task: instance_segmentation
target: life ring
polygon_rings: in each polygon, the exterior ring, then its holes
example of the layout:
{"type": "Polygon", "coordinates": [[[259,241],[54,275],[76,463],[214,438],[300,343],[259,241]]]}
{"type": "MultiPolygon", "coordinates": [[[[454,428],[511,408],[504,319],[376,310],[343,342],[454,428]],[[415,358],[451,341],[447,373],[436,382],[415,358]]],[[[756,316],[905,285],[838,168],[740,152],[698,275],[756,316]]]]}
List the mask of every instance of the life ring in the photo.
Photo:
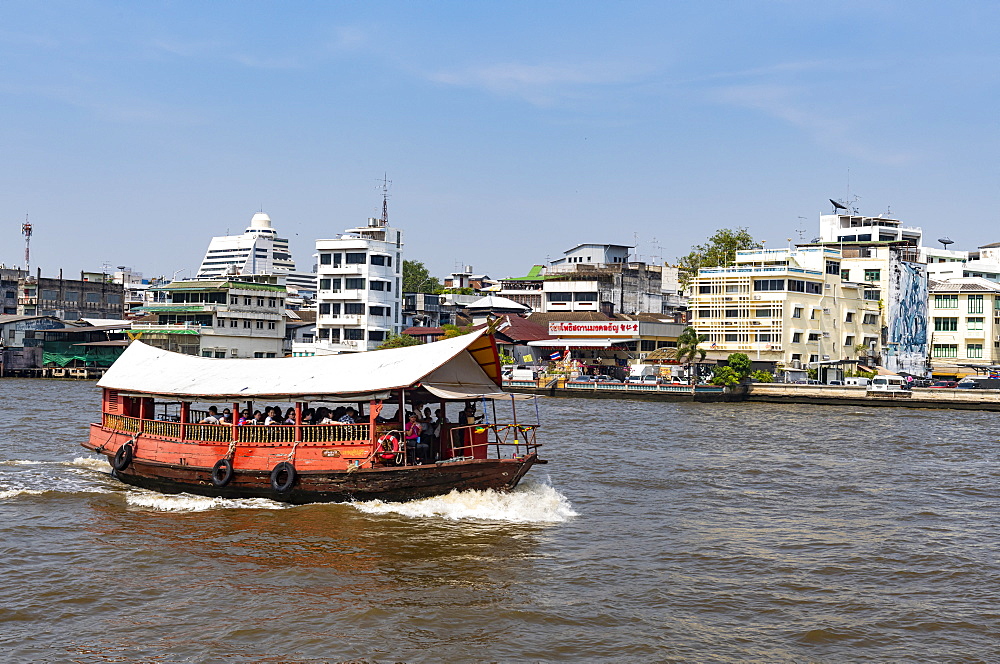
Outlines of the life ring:
{"type": "Polygon", "coordinates": [[[377,444],[381,452],[395,452],[399,451],[399,439],[391,433],[386,433],[377,440],[377,444]]]}
{"type": "Polygon", "coordinates": [[[279,493],[284,493],[290,490],[296,481],[296,472],[292,462],[284,461],[276,465],[273,469],[270,476],[271,485],[274,490],[279,493]],[[283,473],[285,477],[283,482],[279,481],[283,473]]]}
{"type": "Polygon", "coordinates": [[[211,477],[213,485],[220,488],[226,486],[232,479],[234,472],[232,461],[227,458],[222,458],[215,463],[212,470],[211,477]]]}
{"type": "Polygon", "coordinates": [[[122,471],[128,468],[131,464],[134,458],[134,454],[133,443],[129,442],[121,446],[117,451],[111,461],[112,468],[117,471],[122,471]]]}

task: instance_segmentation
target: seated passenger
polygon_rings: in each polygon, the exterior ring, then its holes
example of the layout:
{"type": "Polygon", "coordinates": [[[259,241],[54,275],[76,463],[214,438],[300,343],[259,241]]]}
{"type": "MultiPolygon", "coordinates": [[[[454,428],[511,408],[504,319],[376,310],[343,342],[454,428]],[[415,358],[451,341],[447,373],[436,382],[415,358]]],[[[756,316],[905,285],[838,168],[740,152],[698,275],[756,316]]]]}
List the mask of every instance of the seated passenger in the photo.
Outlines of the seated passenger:
{"type": "Polygon", "coordinates": [[[357,414],[356,410],[354,408],[348,407],[345,412],[338,420],[338,422],[348,424],[353,424],[356,422],[355,418],[357,414]]]}
{"type": "Polygon", "coordinates": [[[213,405],[208,408],[208,415],[197,423],[201,424],[220,424],[217,407],[213,405]]]}
{"type": "Polygon", "coordinates": [[[221,424],[232,424],[232,413],[229,408],[225,408],[219,422],[221,424]]]}

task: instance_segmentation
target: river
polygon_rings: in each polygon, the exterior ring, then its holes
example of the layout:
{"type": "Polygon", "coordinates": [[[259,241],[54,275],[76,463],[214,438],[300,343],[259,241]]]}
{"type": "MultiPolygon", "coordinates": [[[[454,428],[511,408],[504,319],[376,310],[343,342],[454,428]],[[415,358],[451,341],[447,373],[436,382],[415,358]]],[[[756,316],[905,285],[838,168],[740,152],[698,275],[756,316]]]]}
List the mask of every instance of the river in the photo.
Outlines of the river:
{"type": "Polygon", "coordinates": [[[288,506],[265,500],[241,501],[163,495],[124,486],[109,476],[107,463],[78,447],[99,410],[99,393],[92,383],[2,379],[0,395],[6,414],[0,433],[0,653],[4,662],[691,662],[998,661],[1000,657],[1000,430],[997,415],[985,412],[794,405],[661,403],[553,398],[542,402],[544,466],[536,466],[515,493],[471,493],[411,502],[288,506]]]}

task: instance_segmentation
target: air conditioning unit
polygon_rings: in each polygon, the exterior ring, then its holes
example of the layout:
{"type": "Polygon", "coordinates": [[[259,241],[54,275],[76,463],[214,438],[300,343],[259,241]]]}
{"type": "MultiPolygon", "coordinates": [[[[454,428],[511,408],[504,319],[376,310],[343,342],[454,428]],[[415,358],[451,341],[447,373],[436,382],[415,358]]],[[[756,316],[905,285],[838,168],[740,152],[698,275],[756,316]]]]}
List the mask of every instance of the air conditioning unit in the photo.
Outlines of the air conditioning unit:
{"type": "Polygon", "coordinates": [[[791,364],[793,369],[801,369],[801,361],[799,360],[792,360],[791,364]]]}

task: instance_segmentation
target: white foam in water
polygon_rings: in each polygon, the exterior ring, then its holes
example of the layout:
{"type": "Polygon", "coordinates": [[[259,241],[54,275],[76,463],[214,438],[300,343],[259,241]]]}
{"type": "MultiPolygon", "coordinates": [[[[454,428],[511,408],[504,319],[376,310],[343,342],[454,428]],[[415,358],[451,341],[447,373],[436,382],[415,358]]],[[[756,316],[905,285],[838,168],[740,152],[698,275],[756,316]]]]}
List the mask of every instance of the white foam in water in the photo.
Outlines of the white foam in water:
{"type": "Polygon", "coordinates": [[[150,492],[129,492],[126,496],[126,502],[130,505],[162,511],[187,512],[198,512],[215,509],[284,509],[292,505],[261,498],[239,499],[230,499],[207,497],[184,493],[180,494],[162,494],[150,492]]]}
{"type": "Polygon", "coordinates": [[[21,489],[14,489],[10,490],[4,490],[0,491],[0,499],[14,498],[20,495],[39,495],[45,492],[41,490],[21,489]]]}
{"type": "Polygon", "coordinates": [[[457,520],[473,519],[519,523],[554,523],[563,522],[577,515],[568,500],[548,484],[527,482],[509,493],[486,490],[453,491],[446,495],[397,503],[389,503],[378,500],[352,503],[355,508],[365,513],[374,514],[396,513],[405,516],[418,518],[435,517],[457,520]]]}
{"type": "Polygon", "coordinates": [[[67,465],[75,466],[98,471],[106,472],[111,468],[106,458],[102,457],[98,458],[92,457],[77,457],[70,462],[63,462],[67,465]]]}
{"type": "Polygon", "coordinates": [[[7,460],[5,461],[0,461],[0,465],[20,466],[25,465],[39,465],[44,463],[40,461],[28,460],[7,460]]]}

